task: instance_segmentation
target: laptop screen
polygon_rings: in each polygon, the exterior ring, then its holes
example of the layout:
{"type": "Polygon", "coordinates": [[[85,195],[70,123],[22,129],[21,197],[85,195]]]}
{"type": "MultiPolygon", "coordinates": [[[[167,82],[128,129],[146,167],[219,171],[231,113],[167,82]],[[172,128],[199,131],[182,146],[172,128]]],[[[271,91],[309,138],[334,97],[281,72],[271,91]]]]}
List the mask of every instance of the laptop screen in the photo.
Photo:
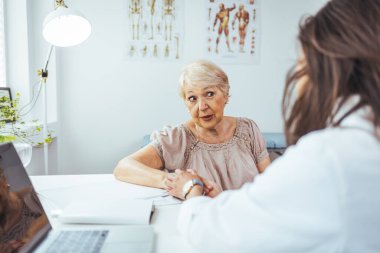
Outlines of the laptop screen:
{"type": "Polygon", "coordinates": [[[50,224],[25,169],[12,143],[0,144],[0,253],[17,252],[23,252],[28,251],[34,247],[46,234],[51,228],[50,224]]]}

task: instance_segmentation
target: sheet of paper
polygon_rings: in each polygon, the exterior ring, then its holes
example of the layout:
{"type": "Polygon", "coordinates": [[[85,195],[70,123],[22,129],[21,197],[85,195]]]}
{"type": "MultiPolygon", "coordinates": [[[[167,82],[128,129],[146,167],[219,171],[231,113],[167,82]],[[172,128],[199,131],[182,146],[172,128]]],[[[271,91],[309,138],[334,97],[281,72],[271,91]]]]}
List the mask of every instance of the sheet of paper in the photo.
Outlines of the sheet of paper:
{"type": "Polygon", "coordinates": [[[109,199],[74,201],[72,202],[64,208],[58,218],[60,222],[66,223],[79,224],[115,224],[122,225],[120,224],[129,225],[149,225],[153,206],[152,200],[136,200],[132,199],[121,201],[123,202],[108,198],[109,199]]]}
{"type": "Polygon", "coordinates": [[[43,197],[54,201],[58,208],[63,208],[68,204],[73,201],[90,200],[96,200],[107,199],[111,197],[116,200],[121,201],[128,199],[136,199],[153,197],[157,197],[166,194],[164,190],[146,187],[137,186],[124,183],[120,182],[111,182],[105,183],[88,184],[77,186],[64,188],[53,189],[38,191],[39,195],[43,197]]]}

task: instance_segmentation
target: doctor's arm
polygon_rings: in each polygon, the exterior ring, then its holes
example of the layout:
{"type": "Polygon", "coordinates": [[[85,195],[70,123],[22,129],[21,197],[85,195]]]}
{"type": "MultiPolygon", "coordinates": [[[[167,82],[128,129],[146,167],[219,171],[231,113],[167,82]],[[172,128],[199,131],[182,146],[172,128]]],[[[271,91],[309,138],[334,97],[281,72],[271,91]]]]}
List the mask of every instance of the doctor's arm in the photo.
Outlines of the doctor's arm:
{"type": "Polygon", "coordinates": [[[338,203],[337,199],[331,193],[331,187],[335,187],[333,175],[326,177],[327,164],[317,162],[324,150],[311,150],[314,154],[303,153],[303,157],[297,152],[288,152],[287,156],[280,159],[270,166],[264,174],[258,175],[253,183],[246,184],[240,190],[232,190],[223,192],[213,199],[206,197],[198,196],[199,192],[194,191],[188,195],[188,200],[183,203],[180,212],[177,227],[193,246],[205,252],[309,252],[311,244],[315,246],[315,252],[326,252],[336,241],[335,235],[340,225],[339,217],[336,212],[338,203]]]}

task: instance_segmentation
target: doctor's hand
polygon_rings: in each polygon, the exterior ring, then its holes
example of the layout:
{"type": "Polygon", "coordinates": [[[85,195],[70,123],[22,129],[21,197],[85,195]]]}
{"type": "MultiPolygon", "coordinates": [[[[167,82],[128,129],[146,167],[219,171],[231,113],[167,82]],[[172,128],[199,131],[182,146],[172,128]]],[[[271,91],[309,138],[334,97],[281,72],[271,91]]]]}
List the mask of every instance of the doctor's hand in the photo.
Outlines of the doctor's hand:
{"type": "Polygon", "coordinates": [[[202,178],[202,182],[204,183],[205,187],[205,196],[207,196],[213,198],[220,194],[222,191],[222,189],[214,182],[207,179],[202,178]]]}

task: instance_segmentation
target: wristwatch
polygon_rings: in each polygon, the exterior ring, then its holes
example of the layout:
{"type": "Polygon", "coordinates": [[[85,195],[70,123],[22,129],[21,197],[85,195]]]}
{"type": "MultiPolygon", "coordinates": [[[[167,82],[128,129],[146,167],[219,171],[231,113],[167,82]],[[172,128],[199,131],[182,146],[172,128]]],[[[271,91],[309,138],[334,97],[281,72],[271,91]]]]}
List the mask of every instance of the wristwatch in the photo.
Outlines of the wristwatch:
{"type": "Polygon", "coordinates": [[[182,191],[185,200],[187,196],[190,193],[194,186],[198,185],[201,186],[202,190],[202,194],[204,190],[204,184],[198,179],[194,179],[190,180],[184,184],[182,191]]]}

